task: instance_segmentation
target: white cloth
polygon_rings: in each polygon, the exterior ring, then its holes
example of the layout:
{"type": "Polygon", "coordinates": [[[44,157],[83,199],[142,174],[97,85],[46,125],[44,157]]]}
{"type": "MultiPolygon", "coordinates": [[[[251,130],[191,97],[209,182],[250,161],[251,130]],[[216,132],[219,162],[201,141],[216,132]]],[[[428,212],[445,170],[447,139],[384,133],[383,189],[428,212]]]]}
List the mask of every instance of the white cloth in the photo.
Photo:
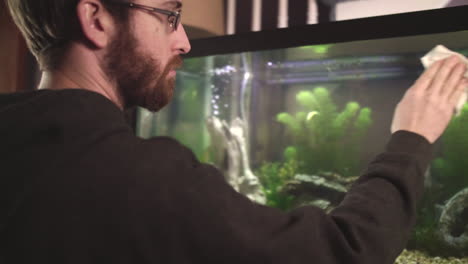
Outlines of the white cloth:
{"type": "MultiPolygon", "coordinates": [[[[462,55],[458,53],[452,51],[442,45],[438,45],[423,57],[421,59],[422,64],[423,64],[426,69],[431,66],[434,62],[447,58],[453,55],[456,55],[462,59],[464,63],[468,66],[468,59],[462,55]]],[[[463,105],[467,102],[468,96],[468,87],[466,88],[465,89],[465,93],[463,93],[458,102],[456,108],[456,114],[458,115],[463,107],[463,105]]],[[[464,74],[466,75],[464,76],[468,78],[468,71],[464,74]]]]}

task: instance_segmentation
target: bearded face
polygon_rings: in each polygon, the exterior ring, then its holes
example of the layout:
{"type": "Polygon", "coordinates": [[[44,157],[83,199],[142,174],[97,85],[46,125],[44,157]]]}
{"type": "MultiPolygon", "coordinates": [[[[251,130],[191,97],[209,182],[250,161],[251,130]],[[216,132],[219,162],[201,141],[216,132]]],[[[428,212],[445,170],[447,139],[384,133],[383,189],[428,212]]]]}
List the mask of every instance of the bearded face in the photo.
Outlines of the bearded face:
{"type": "Polygon", "coordinates": [[[182,59],[178,56],[173,57],[166,65],[162,65],[160,61],[138,48],[138,42],[127,26],[122,25],[120,31],[111,43],[101,66],[104,70],[109,80],[115,83],[118,90],[124,102],[124,107],[140,106],[154,112],[158,111],[170,102],[173,94],[175,83],[175,76],[172,72],[182,65],[182,59]]]}

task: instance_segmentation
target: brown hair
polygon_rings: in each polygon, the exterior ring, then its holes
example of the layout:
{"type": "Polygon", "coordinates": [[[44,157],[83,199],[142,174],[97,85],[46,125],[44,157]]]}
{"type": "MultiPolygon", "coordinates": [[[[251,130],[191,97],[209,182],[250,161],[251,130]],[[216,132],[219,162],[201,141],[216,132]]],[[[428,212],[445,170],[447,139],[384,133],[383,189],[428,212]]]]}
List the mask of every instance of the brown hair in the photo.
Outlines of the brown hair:
{"type": "MultiPolygon", "coordinates": [[[[79,39],[83,37],[76,13],[76,8],[80,0],[6,0],[8,6],[13,19],[23,35],[31,52],[36,58],[40,66],[41,70],[52,70],[57,68],[67,48],[70,41],[79,39]]],[[[110,2],[120,0],[101,0],[102,4],[119,23],[128,22],[128,11],[119,5],[114,5],[110,2]]]]}

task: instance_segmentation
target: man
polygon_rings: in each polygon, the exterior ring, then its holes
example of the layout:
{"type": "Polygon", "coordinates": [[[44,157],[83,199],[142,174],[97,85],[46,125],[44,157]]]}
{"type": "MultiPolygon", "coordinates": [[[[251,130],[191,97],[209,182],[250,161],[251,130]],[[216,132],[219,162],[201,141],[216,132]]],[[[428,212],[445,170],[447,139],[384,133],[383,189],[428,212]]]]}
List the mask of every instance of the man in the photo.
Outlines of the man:
{"type": "Polygon", "coordinates": [[[457,100],[468,83],[462,76],[466,69],[455,57],[437,63],[423,74],[409,90],[397,107],[392,127],[393,134],[385,151],[374,160],[349,192],[342,204],[328,215],[316,207],[305,207],[286,213],[253,203],[230,188],[215,168],[198,162],[189,150],[169,138],[138,139],[123,119],[122,108],[138,105],[157,111],[170,101],[174,87],[175,70],[180,64],[179,55],[190,51],[190,45],[180,22],[181,2],[161,0],[137,0],[133,3],[120,1],[88,0],[8,0],[9,9],[44,71],[38,91],[0,96],[0,153],[2,172],[0,179],[0,259],[8,263],[292,263],[392,263],[404,247],[415,218],[415,206],[422,193],[423,174],[430,160],[432,144],[442,133],[450,120],[457,100]]]}

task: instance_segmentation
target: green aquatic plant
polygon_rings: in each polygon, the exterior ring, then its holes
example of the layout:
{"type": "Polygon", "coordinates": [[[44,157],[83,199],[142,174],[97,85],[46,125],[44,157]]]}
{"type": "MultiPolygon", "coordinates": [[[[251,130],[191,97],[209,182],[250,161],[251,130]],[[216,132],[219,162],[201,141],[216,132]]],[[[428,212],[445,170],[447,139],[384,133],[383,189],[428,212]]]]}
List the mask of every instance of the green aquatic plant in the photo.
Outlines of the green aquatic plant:
{"type": "Polygon", "coordinates": [[[297,50],[302,51],[310,52],[320,54],[325,54],[329,52],[330,48],[334,46],[335,45],[329,44],[327,45],[316,45],[299,47],[297,50]]]}
{"type": "Polygon", "coordinates": [[[430,194],[425,194],[422,202],[423,206],[418,210],[417,223],[413,230],[406,249],[423,251],[430,256],[439,257],[467,257],[468,253],[445,242],[439,232],[438,220],[439,214],[434,206],[435,202],[434,196],[430,194]]]}
{"type": "Polygon", "coordinates": [[[449,199],[459,191],[468,187],[468,163],[466,159],[468,152],[468,104],[466,104],[459,115],[454,118],[441,138],[442,146],[439,158],[435,159],[432,165],[432,185],[426,190],[423,198],[419,206],[417,222],[408,245],[408,247],[424,251],[430,255],[435,256],[451,256],[460,257],[467,256],[467,254],[449,245],[442,240],[438,232],[439,212],[435,205],[443,205],[449,199]]]}
{"type": "Polygon", "coordinates": [[[440,157],[435,160],[432,165],[435,181],[443,186],[443,194],[441,199],[448,199],[456,193],[461,190],[468,187],[468,164],[467,160],[468,154],[468,104],[465,104],[460,114],[453,119],[444,133],[441,139],[442,141],[442,151],[440,157]]]}
{"type": "Polygon", "coordinates": [[[329,171],[336,172],[344,176],[353,176],[359,173],[359,153],[360,147],[368,129],[372,123],[371,114],[372,112],[370,108],[363,108],[356,102],[349,102],[341,112],[339,112],[327,89],[319,87],[311,91],[300,91],[296,96],[297,103],[302,107],[304,111],[299,111],[293,115],[285,112],[277,114],[277,121],[285,125],[287,130],[291,134],[292,146],[296,151],[296,156],[298,163],[300,173],[306,173],[311,174],[323,171],[329,171]]]}
{"type": "Polygon", "coordinates": [[[423,251],[431,256],[451,256],[454,254],[453,249],[446,245],[437,233],[438,227],[438,222],[439,214],[435,206],[438,194],[432,190],[427,190],[418,206],[420,206],[417,215],[417,223],[413,230],[410,238],[408,242],[407,249],[411,249],[423,251]]]}
{"type": "Polygon", "coordinates": [[[291,208],[294,198],[293,196],[288,195],[283,192],[283,189],[287,182],[293,179],[297,172],[297,164],[296,159],[292,158],[288,159],[284,162],[264,163],[256,172],[262,185],[263,191],[265,194],[268,206],[284,210],[287,210],[291,208]]]}
{"type": "Polygon", "coordinates": [[[408,242],[407,249],[412,249],[419,250],[424,252],[430,256],[437,257],[465,257],[466,253],[462,252],[456,248],[448,246],[441,238],[437,233],[437,225],[425,225],[423,226],[416,226],[413,231],[412,236],[408,242]]]}

